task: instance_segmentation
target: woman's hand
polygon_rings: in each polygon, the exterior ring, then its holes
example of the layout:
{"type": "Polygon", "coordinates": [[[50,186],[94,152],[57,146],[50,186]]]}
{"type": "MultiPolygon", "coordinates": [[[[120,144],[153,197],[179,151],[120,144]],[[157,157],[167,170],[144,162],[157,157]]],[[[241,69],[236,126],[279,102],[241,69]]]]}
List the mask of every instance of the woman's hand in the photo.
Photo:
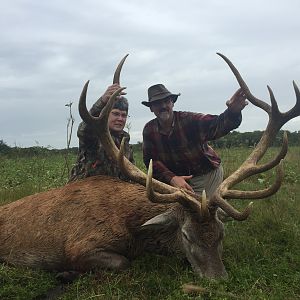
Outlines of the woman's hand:
{"type": "MultiPolygon", "coordinates": [[[[106,104],[115,91],[119,89],[120,87],[120,85],[118,84],[114,84],[110,86],[109,86],[105,92],[101,97],[101,101],[105,104],[106,104]]],[[[122,95],[126,95],[126,94],[123,90],[120,94],[120,96],[122,95]]]]}

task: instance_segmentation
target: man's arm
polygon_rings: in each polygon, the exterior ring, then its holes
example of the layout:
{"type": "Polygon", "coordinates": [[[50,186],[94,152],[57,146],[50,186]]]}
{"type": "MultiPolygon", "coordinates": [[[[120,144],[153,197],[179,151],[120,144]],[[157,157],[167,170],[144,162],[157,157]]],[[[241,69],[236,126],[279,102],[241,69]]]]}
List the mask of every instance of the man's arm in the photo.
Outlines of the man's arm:
{"type": "Polygon", "coordinates": [[[200,136],[199,137],[202,142],[206,142],[211,140],[215,140],[224,136],[232,130],[237,128],[241,124],[242,118],[241,112],[248,103],[246,99],[245,95],[241,89],[238,89],[230,99],[226,102],[227,108],[222,114],[218,115],[214,115],[206,114],[207,115],[199,114],[193,114],[192,118],[195,120],[191,123],[195,126],[196,133],[197,131],[200,136]]]}

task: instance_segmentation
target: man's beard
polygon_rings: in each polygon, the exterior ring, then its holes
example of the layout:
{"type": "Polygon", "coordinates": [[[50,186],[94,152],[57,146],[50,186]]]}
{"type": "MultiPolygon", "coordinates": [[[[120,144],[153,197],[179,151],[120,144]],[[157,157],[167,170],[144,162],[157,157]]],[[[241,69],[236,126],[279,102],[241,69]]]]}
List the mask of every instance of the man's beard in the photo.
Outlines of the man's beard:
{"type": "Polygon", "coordinates": [[[159,117],[162,121],[166,121],[169,120],[170,116],[170,112],[169,112],[165,110],[161,112],[160,111],[159,117]]]}

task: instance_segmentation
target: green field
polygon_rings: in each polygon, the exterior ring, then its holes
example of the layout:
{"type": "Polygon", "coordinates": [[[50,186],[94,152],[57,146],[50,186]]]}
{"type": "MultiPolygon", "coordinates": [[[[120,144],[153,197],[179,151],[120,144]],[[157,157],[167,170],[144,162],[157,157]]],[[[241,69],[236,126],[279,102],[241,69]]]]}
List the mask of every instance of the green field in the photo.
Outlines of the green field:
{"type": "MultiPolygon", "coordinates": [[[[300,299],[300,153],[300,147],[291,147],[284,163],[285,179],[279,192],[272,197],[254,202],[253,211],[248,220],[242,222],[230,221],[225,224],[224,252],[223,257],[225,266],[229,276],[227,280],[209,280],[198,278],[187,263],[175,257],[167,257],[148,254],[135,260],[130,269],[119,274],[104,272],[83,275],[71,284],[61,287],[55,278],[55,273],[26,269],[22,269],[0,264],[0,299],[126,299],[300,299]],[[190,283],[201,287],[201,291],[190,294],[183,290],[182,286],[190,283]],[[51,291],[53,298],[47,293],[51,291]]],[[[75,159],[75,155],[71,155],[67,158],[61,153],[42,152],[32,156],[15,155],[11,157],[0,155],[0,204],[4,204],[37,192],[64,185],[67,179],[67,167],[75,159]]],[[[250,152],[251,148],[232,148],[217,150],[222,158],[226,176],[235,170],[250,152]]],[[[266,174],[260,174],[241,184],[240,189],[260,189],[269,185],[273,178],[273,171],[266,174]]],[[[234,200],[233,205],[238,208],[245,207],[249,201],[234,200]]],[[[265,159],[272,157],[279,149],[271,148],[265,159]]],[[[142,166],[140,151],[135,153],[138,166],[142,166]]]]}

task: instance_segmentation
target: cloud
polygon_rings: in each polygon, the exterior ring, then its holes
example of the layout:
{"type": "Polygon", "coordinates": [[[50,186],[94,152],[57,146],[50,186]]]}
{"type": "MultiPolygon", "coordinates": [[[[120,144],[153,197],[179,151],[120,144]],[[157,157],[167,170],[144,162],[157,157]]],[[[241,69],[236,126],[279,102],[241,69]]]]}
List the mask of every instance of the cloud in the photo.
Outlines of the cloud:
{"type": "MultiPolygon", "coordinates": [[[[88,105],[91,106],[111,82],[115,67],[126,53],[130,53],[122,72],[122,84],[127,87],[127,94],[130,104],[131,142],[142,141],[143,125],[153,117],[150,111],[139,103],[147,98],[147,88],[154,83],[163,83],[173,92],[182,93],[174,109],[219,114],[224,110],[226,101],[239,86],[228,67],[215,53],[220,52],[229,57],[237,67],[252,91],[258,97],[269,102],[269,97],[266,86],[272,86],[281,111],[289,110],[296,102],[291,80],[299,82],[300,60],[298,52],[300,42],[297,37],[300,27],[298,15],[300,4],[297,0],[277,1],[259,1],[215,0],[203,2],[194,0],[182,1],[139,1],[135,0],[121,1],[52,1],[44,2],[16,0],[3,3],[0,15],[1,32],[0,69],[1,108],[0,113],[0,138],[11,145],[31,146],[37,144],[59,148],[66,147],[66,129],[68,110],[64,105],[70,101],[74,102],[73,111],[76,120],[72,144],[77,147],[76,129],[80,121],[77,109],[78,98],[85,81],[91,80],[88,93],[88,105]]],[[[244,111],[244,116],[240,131],[263,130],[267,120],[267,114],[250,105],[244,111]]],[[[299,117],[284,126],[291,131],[299,130],[299,117]]]]}

